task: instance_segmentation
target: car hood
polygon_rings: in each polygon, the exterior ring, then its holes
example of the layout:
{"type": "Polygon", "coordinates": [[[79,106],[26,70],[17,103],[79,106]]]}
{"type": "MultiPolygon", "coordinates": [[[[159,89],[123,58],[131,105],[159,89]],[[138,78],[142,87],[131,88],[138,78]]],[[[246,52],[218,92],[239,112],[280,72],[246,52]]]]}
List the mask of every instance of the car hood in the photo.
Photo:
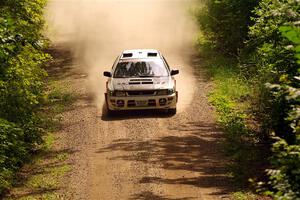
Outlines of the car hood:
{"type": "Polygon", "coordinates": [[[152,78],[113,78],[109,80],[108,85],[109,90],[124,90],[128,91],[133,90],[151,90],[166,89],[170,89],[174,88],[174,81],[172,77],[156,77],[152,78]]]}

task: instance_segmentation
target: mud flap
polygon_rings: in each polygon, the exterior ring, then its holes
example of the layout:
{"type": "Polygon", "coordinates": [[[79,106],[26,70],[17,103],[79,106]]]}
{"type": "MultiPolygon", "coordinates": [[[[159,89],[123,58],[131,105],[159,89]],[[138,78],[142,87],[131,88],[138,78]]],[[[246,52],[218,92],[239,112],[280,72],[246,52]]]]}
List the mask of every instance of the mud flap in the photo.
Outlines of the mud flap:
{"type": "Polygon", "coordinates": [[[105,95],[105,100],[106,106],[108,106],[108,102],[107,93],[103,94],[105,95]]]}
{"type": "Polygon", "coordinates": [[[105,99],[106,107],[107,111],[111,110],[109,108],[108,100],[107,93],[105,93],[105,99]]]}

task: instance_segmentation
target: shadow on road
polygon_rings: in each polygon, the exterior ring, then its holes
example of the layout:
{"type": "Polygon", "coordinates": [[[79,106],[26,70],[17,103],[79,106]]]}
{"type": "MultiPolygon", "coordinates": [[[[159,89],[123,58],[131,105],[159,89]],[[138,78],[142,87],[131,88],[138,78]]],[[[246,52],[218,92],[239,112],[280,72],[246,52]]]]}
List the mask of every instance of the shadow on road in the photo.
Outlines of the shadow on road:
{"type": "Polygon", "coordinates": [[[23,167],[21,171],[17,174],[14,185],[13,191],[6,195],[6,199],[43,199],[47,196],[55,195],[65,187],[58,182],[60,178],[61,172],[69,163],[67,162],[66,157],[72,154],[76,153],[76,151],[69,149],[63,149],[59,150],[39,150],[33,157],[33,164],[28,164],[23,167]]]}
{"type": "Polygon", "coordinates": [[[146,192],[142,192],[134,195],[129,199],[132,200],[151,200],[149,199],[154,200],[187,200],[196,199],[194,198],[174,198],[176,199],[172,198],[164,197],[156,195],[151,192],[148,191],[144,191],[146,192]]]}
{"type": "Polygon", "coordinates": [[[172,115],[163,110],[126,110],[118,111],[113,115],[108,115],[107,111],[106,106],[107,105],[103,104],[102,111],[101,120],[106,121],[116,121],[132,119],[152,118],[169,118],[173,116],[175,115],[172,115]]]}
{"type": "MultiPolygon", "coordinates": [[[[226,170],[224,160],[220,154],[221,151],[219,143],[221,141],[222,137],[220,130],[215,126],[217,125],[201,122],[191,122],[184,125],[178,124],[174,127],[170,127],[168,132],[176,131],[177,133],[184,132],[184,134],[176,134],[177,136],[169,136],[161,137],[157,139],[141,141],[125,139],[116,140],[111,144],[105,148],[99,149],[96,153],[103,153],[117,151],[121,152],[121,156],[113,157],[111,159],[142,162],[148,164],[167,170],[171,170],[178,171],[179,175],[182,171],[197,172],[201,174],[197,177],[184,177],[172,179],[157,177],[143,177],[140,181],[141,184],[146,183],[153,183],[190,185],[195,187],[204,188],[219,188],[221,192],[213,195],[217,195],[228,194],[231,190],[230,186],[231,180],[226,174],[226,170]]],[[[166,198],[153,198],[156,199],[168,199],[166,198]]],[[[141,195],[138,199],[144,199],[141,195]]]]}

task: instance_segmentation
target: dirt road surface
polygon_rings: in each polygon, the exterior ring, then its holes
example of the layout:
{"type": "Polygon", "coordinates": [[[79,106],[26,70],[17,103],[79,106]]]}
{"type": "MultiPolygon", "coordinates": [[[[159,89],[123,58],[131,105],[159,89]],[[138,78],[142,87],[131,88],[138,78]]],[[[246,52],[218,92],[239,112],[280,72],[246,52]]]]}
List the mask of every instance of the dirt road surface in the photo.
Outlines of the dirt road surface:
{"type": "Polygon", "coordinates": [[[65,144],[63,148],[72,150],[71,160],[73,170],[66,178],[64,191],[70,199],[95,200],[116,200],[131,199],[150,200],[229,199],[230,179],[226,173],[225,162],[220,145],[222,134],[215,122],[213,108],[208,104],[207,95],[211,87],[209,80],[204,76],[201,67],[201,60],[197,59],[193,45],[194,36],[197,31],[189,12],[193,2],[189,0],[52,0],[49,4],[47,14],[49,26],[49,36],[54,44],[57,58],[63,60],[56,70],[62,79],[71,80],[71,86],[80,96],[73,109],[63,115],[63,129],[60,134],[60,138],[65,144]],[[168,60],[170,65],[180,70],[180,75],[176,78],[179,92],[179,113],[174,116],[167,116],[158,112],[142,111],[121,113],[118,117],[108,118],[103,108],[103,96],[105,80],[101,75],[104,70],[109,70],[116,56],[124,49],[134,48],[155,48],[161,50],[168,60]]]}

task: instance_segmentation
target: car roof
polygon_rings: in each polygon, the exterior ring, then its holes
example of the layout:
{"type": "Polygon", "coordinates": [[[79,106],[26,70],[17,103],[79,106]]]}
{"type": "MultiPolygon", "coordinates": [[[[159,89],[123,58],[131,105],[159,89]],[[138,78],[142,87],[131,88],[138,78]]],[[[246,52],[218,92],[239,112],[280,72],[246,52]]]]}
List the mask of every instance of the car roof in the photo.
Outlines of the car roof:
{"type": "Polygon", "coordinates": [[[120,59],[136,59],[153,58],[161,58],[160,52],[158,50],[152,49],[133,49],[129,50],[126,50],[122,52],[120,59]]]}

